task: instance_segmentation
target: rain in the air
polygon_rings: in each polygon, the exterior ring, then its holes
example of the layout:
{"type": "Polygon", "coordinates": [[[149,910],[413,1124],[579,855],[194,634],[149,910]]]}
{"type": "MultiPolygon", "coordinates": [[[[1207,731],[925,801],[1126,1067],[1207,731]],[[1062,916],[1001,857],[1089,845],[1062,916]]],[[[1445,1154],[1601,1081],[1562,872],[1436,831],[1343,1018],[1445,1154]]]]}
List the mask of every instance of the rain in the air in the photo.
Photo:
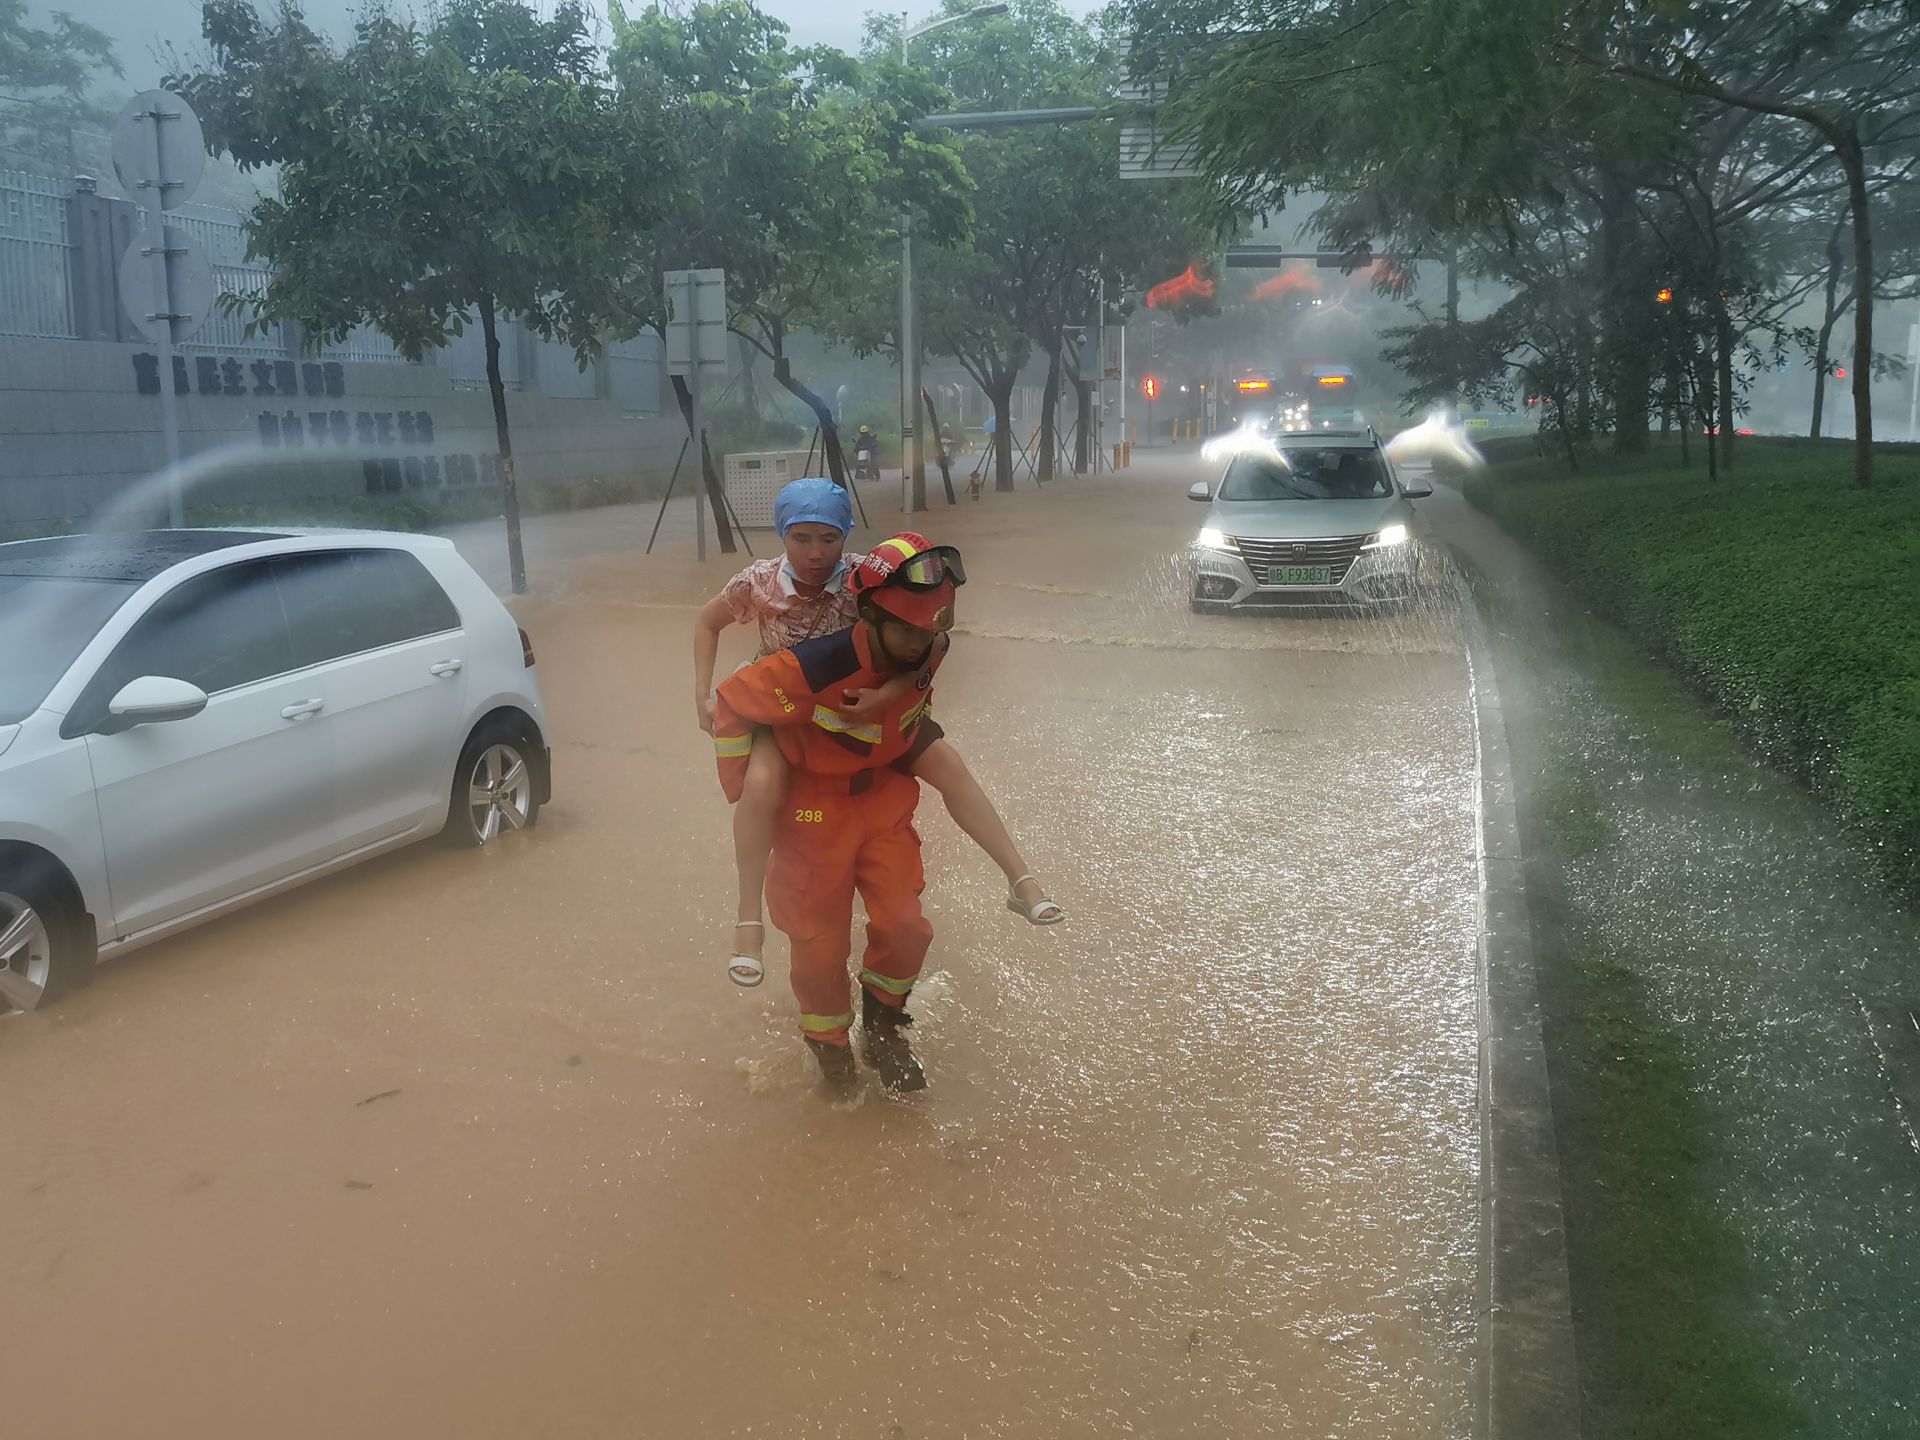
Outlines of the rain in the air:
{"type": "Polygon", "coordinates": [[[809,0],[0,0],[0,1416],[17,1440],[735,1440],[1897,1440],[1920,1435],[1920,16],[1915,0],[923,0],[903,11],[809,0]]]}

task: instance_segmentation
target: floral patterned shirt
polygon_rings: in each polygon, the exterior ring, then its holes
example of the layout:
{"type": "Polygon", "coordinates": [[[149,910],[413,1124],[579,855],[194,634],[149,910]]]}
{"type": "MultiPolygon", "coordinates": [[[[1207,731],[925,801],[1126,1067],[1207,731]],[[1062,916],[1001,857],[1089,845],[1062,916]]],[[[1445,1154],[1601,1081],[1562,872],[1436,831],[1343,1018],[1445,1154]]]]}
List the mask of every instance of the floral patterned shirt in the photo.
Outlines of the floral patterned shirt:
{"type": "Polygon", "coordinates": [[[856,620],[856,605],[849,581],[852,570],[864,557],[846,553],[839,569],[817,597],[800,594],[786,559],[760,559],[737,573],[721,592],[737,623],[756,625],[760,635],[760,655],[764,657],[807,640],[850,628],[856,620]]]}

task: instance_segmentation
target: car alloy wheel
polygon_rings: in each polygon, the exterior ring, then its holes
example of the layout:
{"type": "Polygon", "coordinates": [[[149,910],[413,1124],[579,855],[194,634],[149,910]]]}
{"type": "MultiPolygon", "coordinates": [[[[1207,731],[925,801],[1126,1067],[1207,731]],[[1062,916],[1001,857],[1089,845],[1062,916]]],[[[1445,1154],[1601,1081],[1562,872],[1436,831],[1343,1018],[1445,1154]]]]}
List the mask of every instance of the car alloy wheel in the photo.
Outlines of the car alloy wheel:
{"type": "Polygon", "coordinates": [[[44,997],[53,971],[53,938],[46,922],[29,901],[6,891],[0,891],[0,1006],[33,1011],[44,997]]]}
{"type": "Polygon", "coordinates": [[[534,778],[526,759],[511,745],[496,743],[481,751],[468,778],[469,823],[479,844],[488,844],[504,830],[522,830],[529,824],[533,811],[534,778]]]}

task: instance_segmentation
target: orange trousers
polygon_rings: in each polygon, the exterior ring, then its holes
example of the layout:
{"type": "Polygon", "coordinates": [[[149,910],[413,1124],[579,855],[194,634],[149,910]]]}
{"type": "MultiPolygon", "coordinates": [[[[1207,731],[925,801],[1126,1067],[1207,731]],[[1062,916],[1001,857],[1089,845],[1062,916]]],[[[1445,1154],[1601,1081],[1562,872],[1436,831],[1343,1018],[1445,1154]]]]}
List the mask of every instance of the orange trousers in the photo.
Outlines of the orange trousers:
{"type": "Polygon", "coordinates": [[[925,880],[920,838],[913,823],[921,789],[917,779],[888,767],[873,772],[873,783],[864,793],[848,794],[846,780],[824,781],[795,770],[776,829],[767,885],[768,914],[773,923],[791,939],[792,986],[800,1006],[802,1031],[812,1039],[845,1046],[853,1017],[847,963],[852,951],[853,900],[857,890],[869,915],[860,982],[883,1004],[903,1006],[929,951],[933,932],[920,903],[925,880]]]}

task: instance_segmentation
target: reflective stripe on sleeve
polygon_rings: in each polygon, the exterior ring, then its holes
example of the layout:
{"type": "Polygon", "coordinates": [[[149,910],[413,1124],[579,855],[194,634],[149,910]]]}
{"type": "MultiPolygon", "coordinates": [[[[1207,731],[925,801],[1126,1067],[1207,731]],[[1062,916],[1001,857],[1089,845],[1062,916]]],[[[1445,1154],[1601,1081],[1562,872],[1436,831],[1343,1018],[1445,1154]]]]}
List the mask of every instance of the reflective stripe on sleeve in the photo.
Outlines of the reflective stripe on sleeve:
{"type": "Polygon", "coordinates": [[[737,736],[713,736],[713,742],[717,758],[738,758],[750,756],[754,736],[750,734],[737,736]]]}
{"type": "Polygon", "coordinates": [[[877,725],[848,721],[836,712],[824,706],[817,705],[813,718],[816,725],[833,733],[842,734],[869,744],[877,745],[882,742],[883,732],[877,725]]]}

